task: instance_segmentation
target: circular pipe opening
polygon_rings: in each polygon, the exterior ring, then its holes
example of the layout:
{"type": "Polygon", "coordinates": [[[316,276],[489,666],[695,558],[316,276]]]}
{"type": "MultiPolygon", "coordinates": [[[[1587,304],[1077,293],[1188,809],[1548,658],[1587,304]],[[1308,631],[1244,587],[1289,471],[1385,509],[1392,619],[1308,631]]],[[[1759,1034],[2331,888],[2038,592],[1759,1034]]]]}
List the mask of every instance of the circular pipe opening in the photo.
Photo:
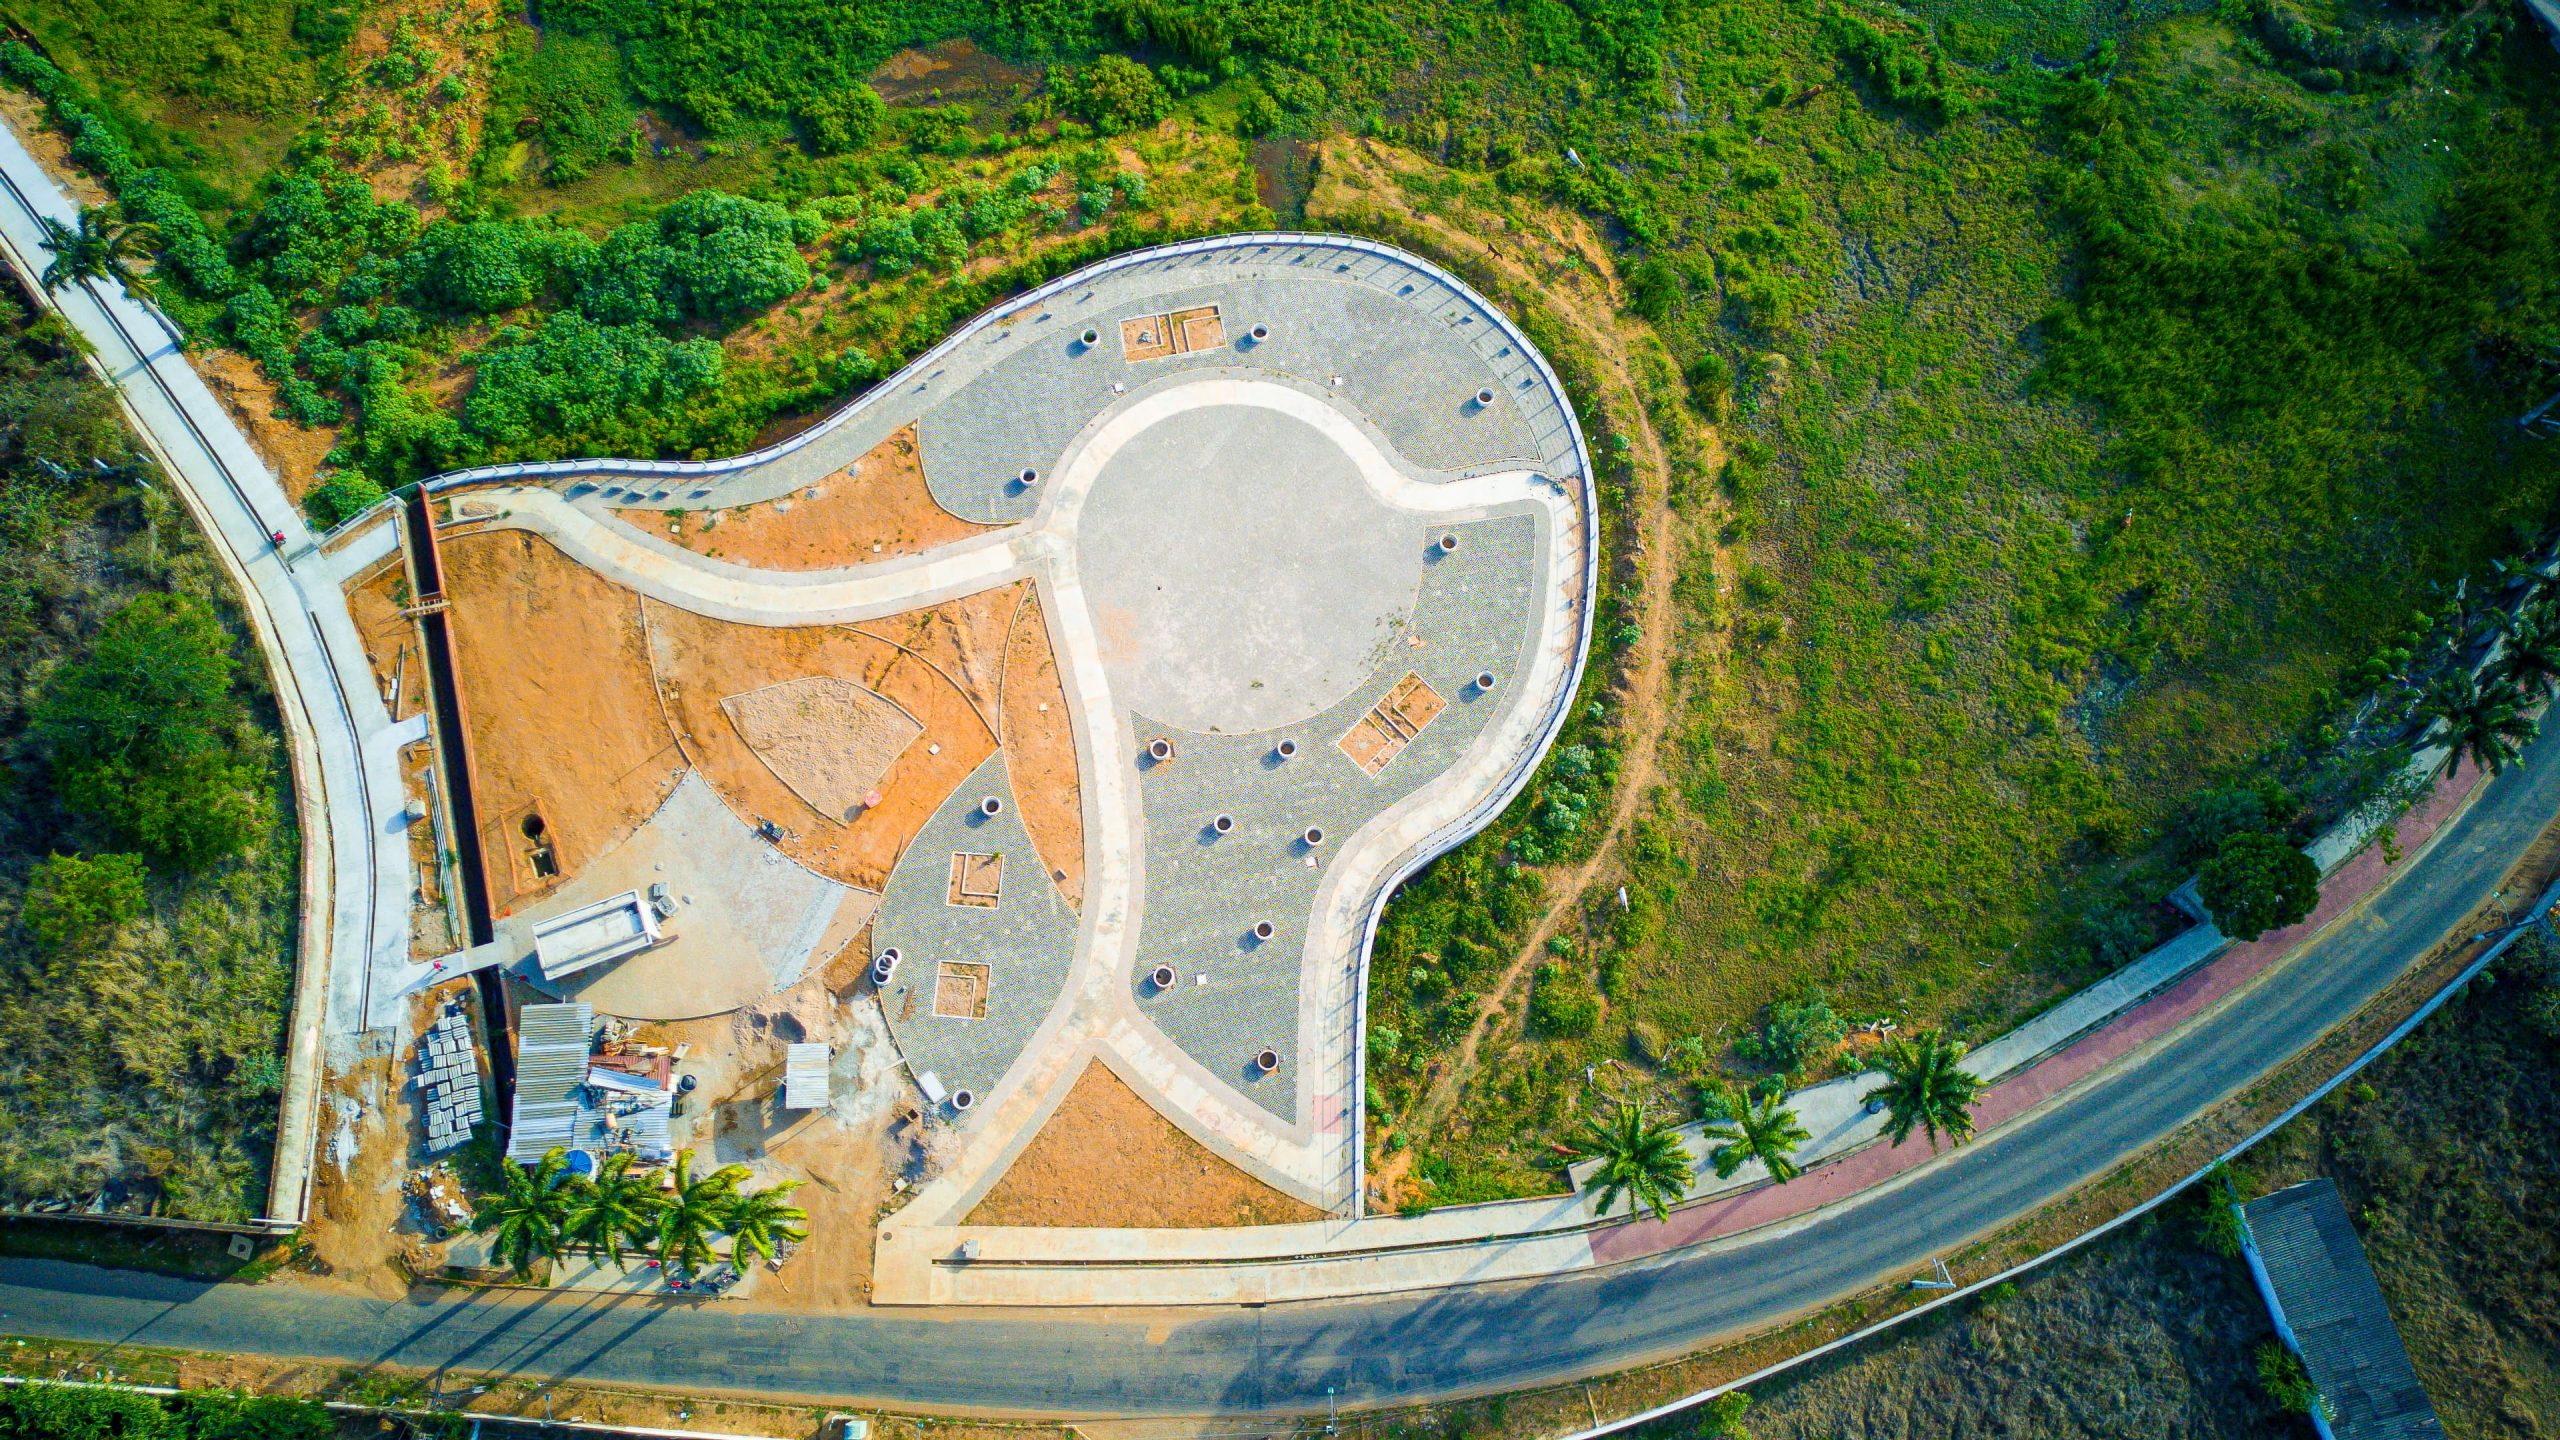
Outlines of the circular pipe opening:
{"type": "Polygon", "coordinates": [[[993,818],[1003,811],[1003,801],[998,797],[990,795],[982,799],[978,807],[979,813],[984,817],[993,818]]]}
{"type": "Polygon", "coordinates": [[[871,968],[875,986],[885,986],[892,976],[901,958],[900,951],[895,947],[889,947],[880,952],[871,968]]]}
{"type": "Polygon", "coordinates": [[[1176,979],[1176,973],[1170,965],[1158,965],[1151,973],[1150,979],[1157,990],[1163,991],[1172,989],[1176,979]]]}
{"type": "Polygon", "coordinates": [[[1456,552],[1459,547],[1459,537],[1453,532],[1442,534],[1437,543],[1437,547],[1441,553],[1448,554],[1456,552]]]}
{"type": "Polygon", "coordinates": [[[1480,388],[1476,393],[1474,399],[1475,403],[1479,408],[1488,407],[1492,404],[1495,398],[1495,392],[1489,388],[1480,388]]]}
{"type": "Polygon", "coordinates": [[[1495,686],[1495,676],[1490,670],[1478,672],[1474,679],[1475,688],[1480,692],[1488,692],[1495,686]]]}
{"type": "Polygon", "coordinates": [[[1018,472],[1017,479],[1019,486],[1026,489],[1034,487],[1037,483],[1039,476],[1036,468],[1026,466],[1018,472]]]}
{"type": "Polygon", "coordinates": [[[1311,826],[1305,829],[1302,834],[1302,840],[1307,847],[1312,848],[1319,846],[1324,838],[1324,832],[1321,827],[1311,826]]]}
{"type": "Polygon", "coordinates": [[[1276,1070],[1281,1059],[1275,1049],[1265,1047],[1256,1054],[1254,1062],[1260,1072],[1267,1075],[1276,1070]]]}
{"type": "Polygon", "coordinates": [[[1160,737],[1150,741],[1146,751],[1152,759],[1158,762],[1168,761],[1175,754],[1170,740],[1160,737]]]}
{"type": "Polygon", "coordinates": [[[1270,921],[1259,921],[1254,924],[1251,932],[1256,941],[1269,941],[1275,933],[1275,926],[1270,921]]]}
{"type": "Polygon", "coordinates": [[[1266,340],[1269,336],[1270,332],[1267,324],[1257,323],[1250,330],[1251,336],[1256,342],[1266,340]]]}
{"type": "Polygon", "coordinates": [[[1218,835],[1224,835],[1232,832],[1235,827],[1235,821],[1231,815],[1222,813],[1215,816],[1212,822],[1212,828],[1218,835]]]}
{"type": "Polygon", "coordinates": [[[1298,751],[1297,742],[1293,739],[1283,739],[1276,745],[1276,752],[1283,760],[1294,758],[1298,751]]]}
{"type": "Polygon", "coordinates": [[[1101,337],[1098,328],[1087,327],[1081,332],[1080,341],[1083,346],[1089,348],[1097,346],[1101,337]]]}
{"type": "Polygon", "coordinates": [[[957,1112],[965,1112],[972,1108],[976,1102],[976,1096],[971,1089],[961,1088],[952,1092],[950,1099],[951,1106],[957,1112]]]}

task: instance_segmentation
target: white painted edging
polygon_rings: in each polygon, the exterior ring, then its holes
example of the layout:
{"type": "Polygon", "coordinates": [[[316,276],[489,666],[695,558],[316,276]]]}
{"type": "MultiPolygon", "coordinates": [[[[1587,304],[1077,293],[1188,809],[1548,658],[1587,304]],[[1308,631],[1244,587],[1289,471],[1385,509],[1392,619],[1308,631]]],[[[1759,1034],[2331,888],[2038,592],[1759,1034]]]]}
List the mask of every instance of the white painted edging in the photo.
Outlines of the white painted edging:
{"type": "Polygon", "coordinates": [[[1560,1436],[1555,1440],[1594,1440],[1666,1417],[1839,1351],[1869,1341],[1907,1322],[1972,1297],[2069,1254],[2154,1211],[2295,1120],[2401,1042],[2560,904],[2560,882],[2555,882],[2536,899],[2524,919],[2508,927],[2499,940],[2385,1036],[2318,1087],[2202,1167],[2169,1185],[2151,1199],[2065,1242],[1998,1273],[1949,1292],[1923,1304],[1736,1379],[1704,1389],[1635,1414],[1560,1436]]]}

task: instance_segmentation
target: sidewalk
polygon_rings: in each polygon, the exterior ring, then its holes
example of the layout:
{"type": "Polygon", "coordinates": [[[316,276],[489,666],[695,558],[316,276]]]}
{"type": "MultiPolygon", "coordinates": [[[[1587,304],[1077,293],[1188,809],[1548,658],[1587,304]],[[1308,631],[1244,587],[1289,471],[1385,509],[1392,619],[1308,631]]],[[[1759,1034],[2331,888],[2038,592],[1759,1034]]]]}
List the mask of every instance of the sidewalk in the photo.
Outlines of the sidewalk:
{"type": "MultiPolygon", "coordinates": [[[[1864,1116],[1858,1098],[1874,1079],[1852,1076],[1792,1096],[1823,1151],[1801,1178],[1783,1186],[1738,1177],[1716,1184],[1665,1221],[1596,1218],[1580,1194],[1448,1209],[1416,1218],[1382,1217],[1289,1226],[1183,1231],[1040,1229],[905,1225],[893,1220],[882,1230],[875,1260],[873,1303],[1042,1306],[1131,1304],[1184,1305],[1347,1297],[1547,1275],[1631,1261],[1789,1221],[1853,1200],[1940,1157],[1921,1139],[1898,1147],[1872,1144],[1882,1118],[1864,1116]]],[[[1982,1049],[2001,1068],[1975,1109],[1979,1133],[1986,1137],[2113,1066],[2135,1062],[2146,1047],[2217,1006],[2404,874],[2480,791],[2481,775],[2465,760],[2393,826],[2404,854],[2389,865],[2376,845],[2357,849],[2327,878],[2315,913],[2296,925],[2228,948],[2210,925],[2201,927],[1982,1049]],[[2056,1049],[2054,1034],[2076,1025],[2084,1034],[2056,1049]],[[2117,1012],[2089,1029],[2092,1013],[2112,1003],[2117,1012]]],[[[2350,817],[2362,840],[2379,828],[2362,817],[2350,817]]]]}

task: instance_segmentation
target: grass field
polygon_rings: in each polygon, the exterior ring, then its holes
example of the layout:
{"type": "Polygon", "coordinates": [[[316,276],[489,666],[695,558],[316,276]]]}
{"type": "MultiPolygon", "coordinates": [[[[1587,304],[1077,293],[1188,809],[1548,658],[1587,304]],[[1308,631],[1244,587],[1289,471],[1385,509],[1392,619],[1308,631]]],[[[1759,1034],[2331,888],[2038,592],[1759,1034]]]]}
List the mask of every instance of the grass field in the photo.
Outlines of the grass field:
{"type": "Polygon", "coordinates": [[[181,0],[1,4],[208,217],[234,291],[171,297],[182,318],[259,356],[294,414],[342,425],[332,463],[390,486],[463,461],[603,451],[698,455],[741,448],[868,382],[978,308],[1064,265],[1161,239],[1276,220],[1360,228],[1432,253],[1515,308],[1566,376],[1597,446],[1611,555],[1586,702],[1523,804],[1393,903],[1371,979],[1379,1169],[1402,1204],[1448,1203],[1555,1187],[1555,1142],[1611,1096],[1687,1113],[1734,1086],[1854,1065],[1854,1022],[1938,1023],[1980,1040],[2137,953],[2162,931],[2190,797],[2241,777],[2276,776],[2318,821],[2348,801],[2392,736],[2341,743],[2335,725],[2458,585],[2553,525],[2560,457],[2508,423],[2560,381],[2560,63],[2509,7],[2384,6],[2371,0],[2229,0],[2213,7],[1934,0],[1915,11],[1748,0],[1427,0],[1250,8],[1195,0],[999,9],[941,0],[880,16],[766,0],[700,18],[618,0],[545,0],[538,27],[486,5],[200,10],[181,0]],[[758,259],[638,320],[593,258],[708,188],[743,197],[758,259]],[[252,39],[279,58],[254,77],[221,58],[252,39]]]}

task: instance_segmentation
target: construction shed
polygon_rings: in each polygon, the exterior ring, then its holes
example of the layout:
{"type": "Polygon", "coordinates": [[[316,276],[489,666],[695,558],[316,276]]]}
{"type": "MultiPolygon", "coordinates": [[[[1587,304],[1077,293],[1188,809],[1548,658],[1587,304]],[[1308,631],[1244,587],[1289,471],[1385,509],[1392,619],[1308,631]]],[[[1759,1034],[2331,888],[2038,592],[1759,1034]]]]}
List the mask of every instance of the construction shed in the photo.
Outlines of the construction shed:
{"type": "Polygon", "coordinates": [[[521,1164],[534,1164],[550,1149],[574,1144],[584,1106],[582,1099],[594,1026],[593,1007],[584,1003],[524,1005],[518,1012],[517,1077],[507,1158],[521,1164]]]}
{"type": "Polygon", "coordinates": [[[636,889],[588,904],[535,925],[533,932],[536,960],[543,978],[551,982],[650,948],[661,939],[656,913],[636,889]]]}
{"type": "Polygon", "coordinates": [[[2322,1177],[2240,1206],[2244,1253],[2283,1343],[2298,1355],[2319,1398],[2311,1418],[2324,1440],[2438,1440],[2445,1432],[2417,1375],[2351,1219],[2332,1181],[2322,1177]]]}

